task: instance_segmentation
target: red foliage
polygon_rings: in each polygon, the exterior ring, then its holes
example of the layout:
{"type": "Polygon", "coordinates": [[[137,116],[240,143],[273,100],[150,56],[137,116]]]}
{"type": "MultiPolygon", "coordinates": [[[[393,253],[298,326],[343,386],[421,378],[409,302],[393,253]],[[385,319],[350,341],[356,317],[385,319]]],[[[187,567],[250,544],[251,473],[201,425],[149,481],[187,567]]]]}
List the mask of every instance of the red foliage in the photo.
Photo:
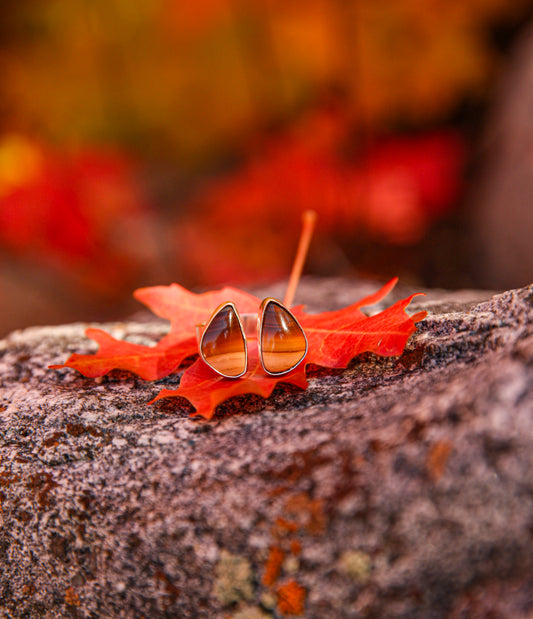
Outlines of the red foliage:
{"type": "Polygon", "coordinates": [[[184,371],[178,389],[174,390],[163,389],[153,401],[154,402],[164,398],[173,397],[185,397],[196,409],[195,415],[200,415],[208,419],[212,417],[218,405],[231,397],[246,394],[255,394],[266,398],[270,396],[277,385],[281,383],[286,383],[305,389],[308,385],[305,368],[303,363],[290,373],[278,377],[267,375],[263,370],[259,360],[256,340],[248,340],[248,371],[241,379],[230,379],[222,377],[214,372],[200,359],[184,371]]]}
{"type": "Polygon", "coordinates": [[[135,298],[147,306],[157,315],[170,321],[171,325],[170,332],[159,344],[170,345],[181,342],[195,336],[195,327],[208,319],[215,308],[223,302],[232,301],[239,309],[240,313],[250,313],[257,312],[260,301],[257,297],[243,291],[230,287],[225,287],[220,290],[197,294],[190,292],[178,284],[173,284],[169,286],[157,286],[138,289],[134,293],[135,298]]]}
{"type": "Polygon", "coordinates": [[[196,337],[181,341],[179,346],[168,346],[163,339],[154,348],[116,339],[102,329],[88,328],[85,333],[91,339],[98,343],[99,347],[97,354],[93,355],[73,354],[64,365],[50,366],[53,368],[70,367],[77,370],[85,376],[90,377],[97,377],[102,376],[114,369],[126,370],[136,374],[146,380],[156,380],[168,375],[177,369],[184,359],[194,354],[197,350],[196,337]]]}
{"type": "Polygon", "coordinates": [[[304,313],[301,307],[294,308],[293,312],[299,320],[308,338],[309,346],[306,362],[326,367],[335,368],[345,367],[353,357],[364,352],[371,352],[383,356],[394,356],[402,354],[409,336],[416,330],[415,323],[425,317],[426,312],[420,312],[411,317],[405,313],[405,309],[416,294],[399,301],[385,310],[373,316],[367,316],[361,312],[360,308],[372,305],[382,300],[394,287],[398,280],[394,278],[375,294],[366,297],[352,305],[340,310],[311,315],[304,313]]]}
{"type": "Polygon", "coordinates": [[[189,264],[201,281],[243,281],[256,278],[259,272],[265,279],[281,277],[290,258],[291,246],[287,241],[299,227],[303,210],[315,210],[321,222],[321,235],[331,242],[368,238],[395,245],[407,245],[420,241],[431,223],[450,209],[459,194],[464,153],[464,143],[456,133],[446,132],[377,141],[354,156],[347,156],[349,124],[339,115],[316,114],[288,133],[260,144],[244,165],[231,174],[221,177],[196,196],[190,210],[192,216],[179,222],[176,229],[177,245],[187,256],[189,264]],[[250,243],[259,229],[261,233],[261,244],[250,243]]]}
{"type": "MultiPolygon", "coordinates": [[[[249,366],[246,374],[241,379],[230,379],[219,376],[200,359],[184,370],[178,390],[163,390],[153,401],[169,397],[185,397],[197,408],[195,414],[210,419],[220,403],[234,396],[253,393],[267,398],[279,383],[288,383],[304,389],[308,386],[305,367],[310,364],[334,368],[345,367],[354,356],[367,351],[386,356],[401,354],[409,337],[416,329],[415,322],[424,318],[426,312],[419,312],[413,316],[406,314],[405,309],[415,294],[400,301],[378,314],[368,317],[361,312],[361,307],[375,304],[386,296],[398,280],[394,278],[379,291],[344,309],[313,315],[305,313],[301,306],[293,309],[308,337],[309,347],[306,360],[290,373],[276,377],[265,374],[259,361],[256,339],[248,339],[249,366]]],[[[51,366],[55,368],[71,367],[90,377],[101,376],[113,369],[121,369],[131,371],[148,380],[159,379],[175,371],[184,360],[197,352],[195,325],[206,321],[215,307],[225,301],[233,301],[241,313],[256,312],[261,301],[252,295],[233,288],[199,294],[191,293],[177,284],[139,289],[134,295],[160,316],[171,320],[170,332],[154,348],[117,340],[99,329],[88,329],[86,335],[100,344],[100,350],[94,355],[73,354],[64,365],[51,366]]]]}
{"type": "Polygon", "coordinates": [[[243,313],[257,311],[260,300],[252,295],[228,286],[220,290],[199,294],[192,293],[177,284],[137,289],[133,295],[150,308],[157,315],[171,321],[170,332],[153,347],[134,344],[116,339],[102,330],[91,328],[86,330],[86,335],[98,343],[100,347],[96,355],[87,355],[73,354],[64,365],[51,366],[55,368],[68,367],[76,369],[88,377],[102,376],[114,369],[131,371],[146,380],[157,380],[174,372],[184,360],[197,352],[197,344],[195,327],[208,319],[214,308],[228,300],[234,302],[243,313]]]}
{"type": "Polygon", "coordinates": [[[0,245],[17,254],[44,262],[72,277],[94,292],[112,295],[128,286],[128,280],[140,267],[140,260],[133,248],[145,241],[147,209],[137,182],[133,163],[124,155],[103,150],[84,150],[67,155],[57,153],[32,141],[17,136],[5,139],[1,146],[3,155],[7,162],[0,169],[0,245]]]}

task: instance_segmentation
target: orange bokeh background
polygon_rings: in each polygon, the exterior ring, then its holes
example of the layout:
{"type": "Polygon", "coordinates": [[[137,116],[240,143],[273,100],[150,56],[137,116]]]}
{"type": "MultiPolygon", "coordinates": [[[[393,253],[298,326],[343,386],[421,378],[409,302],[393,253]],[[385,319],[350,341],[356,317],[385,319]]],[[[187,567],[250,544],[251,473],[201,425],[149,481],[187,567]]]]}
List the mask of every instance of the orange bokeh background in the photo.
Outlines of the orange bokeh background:
{"type": "Polygon", "coordinates": [[[130,295],[134,287],[175,282],[202,288],[227,283],[250,285],[288,276],[303,211],[312,207],[320,216],[306,271],[318,275],[399,276],[416,285],[464,286],[477,284],[464,231],[475,149],[496,81],[505,69],[510,46],[532,13],[527,0],[397,0],[388,3],[371,0],[205,0],[193,3],[182,0],[71,0],[23,0],[0,7],[0,310],[4,332],[27,324],[118,318],[136,309],[130,295]]]}

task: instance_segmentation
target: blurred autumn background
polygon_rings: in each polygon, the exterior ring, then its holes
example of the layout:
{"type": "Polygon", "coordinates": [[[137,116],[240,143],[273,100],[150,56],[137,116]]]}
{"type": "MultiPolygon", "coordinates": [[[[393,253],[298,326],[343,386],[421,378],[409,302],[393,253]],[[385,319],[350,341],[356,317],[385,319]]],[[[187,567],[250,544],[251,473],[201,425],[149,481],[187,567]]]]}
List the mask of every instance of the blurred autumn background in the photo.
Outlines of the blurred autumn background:
{"type": "MultiPolygon", "coordinates": [[[[414,286],[482,286],[493,288],[523,285],[533,268],[520,273],[497,254],[496,247],[523,266],[530,255],[504,231],[498,217],[484,212],[483,191],[511,209],[512,200],[490,187],[491,178],[498,177],[504,133],[526,134],[504,118],[520,119],[506,99],[523,102],[530,94],[520,88],[520,63],[528,65],[529,82],[533,67],[523,51],[533,11],[527,0],[169,0],[22,0],[0,4],[0,312],[2,333],[24,325],[123,317],[139,307],[130,297],[134,287],[175,282],[196,289],[224,284],[253,285],[288,276],[298,236],[302,210],[314,208],[320,216],[306,271],[315,275],[389,278],[395,274],[414,286]]],[[[523,229],[529,208],[527,187],[533,166],[533,133],[530,126],[524,156],[515,155],[523,169],[516,213],[502,216],[511,231],[523,229]]]]}

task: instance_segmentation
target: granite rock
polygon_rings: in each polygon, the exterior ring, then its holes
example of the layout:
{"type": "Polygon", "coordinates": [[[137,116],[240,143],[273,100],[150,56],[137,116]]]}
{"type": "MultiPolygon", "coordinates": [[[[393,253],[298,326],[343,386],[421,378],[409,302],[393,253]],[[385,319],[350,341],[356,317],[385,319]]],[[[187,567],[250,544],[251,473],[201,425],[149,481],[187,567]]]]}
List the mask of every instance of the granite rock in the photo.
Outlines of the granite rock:
{"type": "MultiPolygon", "coordinates": [[[[345,371],[314,371],[307,392],[281,387],[268,400],[246,395],[222,405],[213,421],[188,417],[192,409],[179,399],[147,404],[160,389],[177,386],[179,374],[151,384],[118,371],[95,381],[70,370],[48,370],[48,364],[63,362],[71,352],[93,351],[82,324],[33,328],[13,333],[0,343],[0,618],[105,617],[258,618],[300,615],[311,618],[430,617],[531,617],[533,603],[533,286],[496,295],[484,291],[434,292],[412,304],[413,310],[430,310],[401,357],[388,359],[362,354],[345,371]]],[[[298,298],[315,311],[347,305],[378,286],[342,280],[306,280],[298,298]]],[[[166,330],[165,323],[145,321],[103,325],[116,336],[140,343],[155,342],[166,330]]]]}

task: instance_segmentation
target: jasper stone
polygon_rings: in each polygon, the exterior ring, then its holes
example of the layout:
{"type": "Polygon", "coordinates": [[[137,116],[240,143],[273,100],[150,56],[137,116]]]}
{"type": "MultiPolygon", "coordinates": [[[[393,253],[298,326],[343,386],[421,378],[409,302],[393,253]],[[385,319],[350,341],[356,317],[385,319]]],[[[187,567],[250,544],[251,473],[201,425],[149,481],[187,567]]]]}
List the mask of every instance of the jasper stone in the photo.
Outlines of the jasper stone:
{"type": "Polygon", "coordinates": [[[304,332],[295,317],[280,303],[274,299],[266,299],[263,303],[262,308],[263,312],[260,333],[261,358],[264,369],[271,374],[280,374],[288,372],[299,364],[305,356],[307,351],[307,342],[304,332]]]}
{"type": "Polygon", "coordinates": [[[233,304],[226,304],[216,311],[204,331],[201,341],[200,348],[203,359],[217,372],[224,376],[237,378],[245,373],[247,365],[247,357],[245,336],[237,313],[233,304]]]}

